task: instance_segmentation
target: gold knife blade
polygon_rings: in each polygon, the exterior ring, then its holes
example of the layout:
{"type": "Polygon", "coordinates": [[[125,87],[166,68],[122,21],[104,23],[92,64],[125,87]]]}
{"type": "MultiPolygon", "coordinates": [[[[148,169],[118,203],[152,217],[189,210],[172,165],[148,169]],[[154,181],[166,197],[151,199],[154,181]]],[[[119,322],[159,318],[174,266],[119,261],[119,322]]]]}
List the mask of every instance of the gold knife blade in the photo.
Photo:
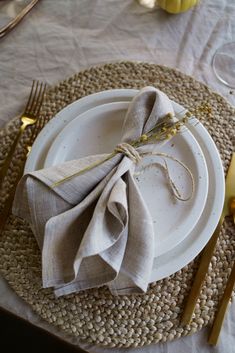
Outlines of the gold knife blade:
{"type": "Polygon", "coordinates": [[[183,314],[181,318],[181,323],[184,325],[190,324],[197,300],[200,294],[201,288],[207,273],[210,262],[213,255],[214,251],[220,232],[223,222],[225,217],[231,214],[230,207],[230,203],[233,196],[235,196],[235,153],[233,153],[232,159],[229,168],[226,179],[225,192],[225,197],[223,209],[219,222],[210,240],[205,247],[202,253],[199,266],[186,303],[183,314]]]}

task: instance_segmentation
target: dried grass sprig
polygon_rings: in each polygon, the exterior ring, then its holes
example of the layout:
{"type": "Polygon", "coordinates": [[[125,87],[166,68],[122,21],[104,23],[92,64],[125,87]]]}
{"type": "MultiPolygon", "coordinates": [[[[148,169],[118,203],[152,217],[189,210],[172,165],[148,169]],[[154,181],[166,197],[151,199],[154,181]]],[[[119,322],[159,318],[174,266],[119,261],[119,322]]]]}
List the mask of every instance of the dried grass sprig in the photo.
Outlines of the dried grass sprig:
{"type": "MultiPolygon", "coordinates": [[[[171,138],[178,133],[181,132],[183,126],[191,119],[196,117],[200,120],[200,115],[205,115],[209,119],[213,117],[213,113],[211,105],[207,101],[197,106],[190,110],[192,111],[186,110],[179,112],[177,117],[171,113],[165,114],[167,115],[150,130],[145,134],[141,135],[138,139],[130,143],[131,146],[135,148],[148,144],[164,141],[171,138]]],[[[69,180],[82,174],[98,166],[114,157],[116,154],[121,153],[116,150],[108,155],[107,157],[90,165],[83,169],[78,172],[64,178],[53,184],[51,187],[54,188],[69,180]]]]}

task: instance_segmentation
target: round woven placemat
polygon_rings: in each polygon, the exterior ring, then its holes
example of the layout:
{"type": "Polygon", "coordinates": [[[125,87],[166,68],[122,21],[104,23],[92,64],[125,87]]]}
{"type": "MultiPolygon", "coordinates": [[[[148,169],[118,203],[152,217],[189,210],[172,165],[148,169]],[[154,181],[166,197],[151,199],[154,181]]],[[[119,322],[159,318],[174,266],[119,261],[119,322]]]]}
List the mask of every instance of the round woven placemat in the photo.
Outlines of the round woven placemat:
{"type": "MultiPolygon", "coordinates": [[[[89,290],[56,299],[51,289],[42,289],[40,254],[35,240],[29,226],[23,221],[10,215],[7,225],[0,237],[0,271],[18,295],[24,299],[40,316],[66,333],[77,337],[82,341],[89,343],[111,347],[135,347],[154,343],[167,341],[196,332],[209,323],[213,318],[218,301],[222,293],[231,269],[235,250],[235,239],[234,228],[231,219],[226,219],[220,235],[217,248],[212,260],[208,274],[195,310],[195,314],[191,324],[185,327],[180,327],[179,320],[185,299],[190,288],[197,265],[198,258],[170,277],[150,285],[148,292],[144,295],[136,295],[115,297],[111,295],[106,287],[89,290]]],[[[22,140],[22,144],[17,150],[13,164],[8,174],[0,194],[1,205],[5,200],[10,186],[17,174],[19,162],[23,157],[24,146],[57,112],[70,103],[84,96],[98,91],[116,88],[140,88],[147,85],[153,85],[165,92],[170,98],[190,109],[208,101],[213,110],[213,116],[209,119],[201,113],[201,120],[212,136],[220,152],[226,173],[234,146],[235,110],[220,96],[212,92],[208,87],[189,77],[173,69],[153,64],[144,63],[122,62],[109,64],[91,68],[77,74],[54,87],[48,89],[40,120],[34,134],[29,128],[22,140]]],[[[0,166],[5,157],[19,126],[19,119],[14,119],[0,133],[0,166]]]]}

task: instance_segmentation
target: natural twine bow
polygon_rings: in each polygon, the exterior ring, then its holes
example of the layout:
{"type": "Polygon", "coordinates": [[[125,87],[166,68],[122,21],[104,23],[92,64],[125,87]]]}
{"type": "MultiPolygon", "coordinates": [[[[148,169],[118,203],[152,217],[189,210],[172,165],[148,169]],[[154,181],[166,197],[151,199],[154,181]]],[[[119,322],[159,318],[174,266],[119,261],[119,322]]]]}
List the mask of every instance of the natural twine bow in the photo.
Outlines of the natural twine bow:
{"type": "Polygon", "coordinates": [[[58,187],[59,185],[96,167],[107,161],[116,155],[116,154],[121,153],[131,159],[136,165],[140,163],[143,158],[150,156],[154,156],[163,157],[164,165],[157,163],[152,162],[150,165],[144,166],[141,169],[142,172],[150,168],[162,166],[161,167],[164,171],[166,175],[167,180],[172,193],[175,198],[181,201],[187,201],[191,199],[193,195],[195,188],[195,183],[193,175],[191,171],[183,162],[172,156],[164,153],[156,152],[144,152],[140,153],[137,151],[137,147],[150,143],[154,139],[158,141],[163,141],[170,138],[181,130],[181,128],[188,120],[192,115],[190,112],[186,112],[185,116],[176,122],[172,123],[172,115],[168,113],[161,123],[156,124],[156,126],[152,129],[147,134],[143,135],[137,140],[130,143],[124,142],[119,144],[115,147],[114,151],[105,158],[94,163],[86,167],[78,172],[64,178],[53,184],[52,188],[58,187]],[[174,182],[170,176],[170,174],[166,159],[169,159],[179,164],[186,171],[189,176],[191,183],[191,191],[188,197],[182,197],[177,187],[174,182]]]}
{"type": "MultiPolygon", "coordinates": [[[[137,165],[140,161],[141,163],[142,158],[150,156],[156,156],[163,157],[164,165],[161,165],[162,169],[165,171],[168,183],[172,193],[174,197],[181,201],[188,201],[192,196],[194,192],[195,188],[195,183],[193,175],[190,169],[182,162],[176,158],[167,154],[158,152],[150,152],[140,153],[131,145],[127,143],[120,143],[122,144],[118,144],[114,150],[114,152],[121,153],[122,153],[132,160],[137,165]],[[191,181],[191,192],[189,196],[185,198],[181,196],[181,195],[177,187],[170,176],[169,169],[166,161],[165,158],[167,158],[174,161],[179,164],[185,169],[189,176],[191,181]]],[[[141,168],[142,171],[146,170],[150,168],[157,167],[160,165],[157,163],[152,162],[150,165],[145,166],[141,168]]]]}

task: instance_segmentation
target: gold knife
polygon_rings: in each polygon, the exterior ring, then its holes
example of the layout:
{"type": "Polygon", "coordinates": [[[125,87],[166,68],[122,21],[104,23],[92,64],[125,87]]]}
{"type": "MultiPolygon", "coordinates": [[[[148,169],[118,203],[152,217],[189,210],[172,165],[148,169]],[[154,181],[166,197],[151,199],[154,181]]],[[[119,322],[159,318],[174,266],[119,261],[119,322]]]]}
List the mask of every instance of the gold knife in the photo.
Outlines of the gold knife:
{"type": "Polygon", "coordinates": [[[219,222],[210,240],[205,247],[202,253],[199,266],[190,292],[187,301],[181,320],[181,324],[185,325],[189,324],[192,318],[196,303],[200,293],[203,282],[206,276],[211,259],[212,258],[219,234],[225,217],[231,214],[230,204],[232,200],[235,195],[235,153],[233,153],[232,159],[229,168],[226,179],[225,197],[223,209],[219,222]]]}
{"type": "Polygon", "coordinates": [[[219,336],[225,316],[229,302],[231,297],[235,282],[235,261],[233,267],[233,268],[228,280],[223,296],[219,305],[218,310],[215,317],[210,334],[208,339],[208,343],[211,345],[216,345],[218,341],[219,336]]]}

